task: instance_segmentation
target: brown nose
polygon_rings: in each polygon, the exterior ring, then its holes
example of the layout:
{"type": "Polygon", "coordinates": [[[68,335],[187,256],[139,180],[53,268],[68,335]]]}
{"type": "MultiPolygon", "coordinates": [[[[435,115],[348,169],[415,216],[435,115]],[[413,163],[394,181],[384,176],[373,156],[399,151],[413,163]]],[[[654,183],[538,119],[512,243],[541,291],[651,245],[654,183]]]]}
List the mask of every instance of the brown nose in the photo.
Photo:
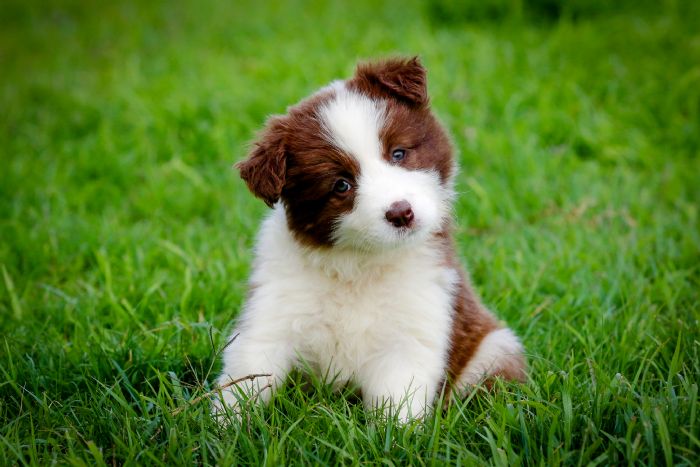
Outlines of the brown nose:
{"type": "Polygon", "coordinates": [[[392,203],[385,215],[386,219],[394,226],[398,228],[401,227],[408,227],[413,223],[414,215],[410,204],[407,200],[403,200],[392,203]]]}

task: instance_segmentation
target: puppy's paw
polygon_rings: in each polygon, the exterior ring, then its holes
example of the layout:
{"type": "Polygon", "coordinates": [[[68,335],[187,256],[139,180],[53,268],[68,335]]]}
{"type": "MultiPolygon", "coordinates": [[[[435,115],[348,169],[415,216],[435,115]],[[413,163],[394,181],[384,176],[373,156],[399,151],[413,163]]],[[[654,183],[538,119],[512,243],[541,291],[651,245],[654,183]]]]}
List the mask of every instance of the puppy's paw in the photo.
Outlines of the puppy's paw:
{"type": "Polygon", "coordinates": [[[218,424],[223,427],[227,427],[233,423],[240,423],[242,416],[242,401],[230,390],[224,390],[219,392],[216,396],[211,399],[211,415],[218,424]]]}
{"type": "Polygon", "coordinates": [[[265,403],[270,400],[274,379],[271,374],[253,374],[248,376],[236,379],[225,378],[221,378],[219,388],[216,394],[211,400],[211,414],[217,421],[222,426],[231,424],[232,421],[240,422],[244,413],[251,408],[251,404],[255,404],[260,402],[265,403]]]}

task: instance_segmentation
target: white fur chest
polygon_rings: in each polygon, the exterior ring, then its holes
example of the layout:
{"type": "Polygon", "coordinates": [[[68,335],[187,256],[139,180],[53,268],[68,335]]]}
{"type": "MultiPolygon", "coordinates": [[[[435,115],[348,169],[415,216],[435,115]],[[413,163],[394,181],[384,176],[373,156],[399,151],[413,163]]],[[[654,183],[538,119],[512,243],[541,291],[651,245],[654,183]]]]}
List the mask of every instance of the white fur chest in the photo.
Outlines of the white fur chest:
{"type": "Polygon", "coordinates": [[[303,247],[293,240],[287,228],[282,208],[279,204],[263,225],[257,248],[257,256],[251,280],[252,292],[239,326],[252,330],[264,329],[268,339],[274,339],[279,346],[294,354],[295,364],[303,367],[307,365],[316,373],[340,385],[352,379],[366,379],[383,359],[409,357],[406,353],[417,352],[431,357],[425,368],[439,381],[445,366],[452,320],[452,295],[458,276],[454,270],[443,265],[442,254],[437,244],[426,243],[378,255],[360,255],[356,252],[344,252],[333,249],[321,252],[303,247]]]}

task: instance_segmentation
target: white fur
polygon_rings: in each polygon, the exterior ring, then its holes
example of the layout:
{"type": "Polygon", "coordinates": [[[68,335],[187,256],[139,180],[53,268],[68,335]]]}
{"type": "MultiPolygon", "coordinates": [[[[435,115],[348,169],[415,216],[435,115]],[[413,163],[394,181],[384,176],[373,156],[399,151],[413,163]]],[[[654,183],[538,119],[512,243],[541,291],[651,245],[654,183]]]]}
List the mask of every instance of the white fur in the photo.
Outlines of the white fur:
{"type": "Polygon", "coordinates": [[[478,383],[488,376],[498,371],[506,361],[514,356],[521,355],[524,350],[519,340],[511,330],[507,328],[502,328],[491,332],[485,336],[479,345],[476,352],[460,375],[458,387],[465,388],[478,383]]]}
{"type": "Polygon", "coordinates": [[[361,164],[370,161],[381,159],[383,149],[378,136],[385,119],[385,104],[364,95],[347,90],[341,83],[335,83],[331,87],[335,92],[335,97],[318,111],[327,133],[326,137],[330,139],[336,146],[357,158],[361,164]]]}

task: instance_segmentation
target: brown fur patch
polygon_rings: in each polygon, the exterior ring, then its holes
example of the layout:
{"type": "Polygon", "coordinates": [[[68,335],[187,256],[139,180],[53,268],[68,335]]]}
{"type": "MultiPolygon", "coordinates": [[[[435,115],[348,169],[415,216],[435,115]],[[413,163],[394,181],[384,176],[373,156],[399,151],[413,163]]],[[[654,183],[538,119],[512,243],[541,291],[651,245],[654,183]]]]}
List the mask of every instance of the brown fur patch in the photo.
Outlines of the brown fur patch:
{"type": "Polygon", "coordinates": [[[380,133],[380,138],[383,144],[385,160],[411,170],[435,170],[439,174],[441,183],[446,184],[454,170],[454,164],[452,147],[446,134],[427,106],[417,108],[411,107],[396,101],[389,101],[387,105],[387,115],[386,122],[380,133]],[[398,162],[392,162],[391,154],[396,149],[406,149],[406,158],[398,162]]]}
{"type": "Polygon", "coordinates": [[[353,187],[359,174],[359,166],[356,160],[329,143],[323,136],[324,131],[316,114],[319,107],[334,95],[330,92],[315,95],[290,108],[287,115],[271,117],[250,154],[249,158],[237,165],[243,178],[252,192],[271,206],[280,199],[284,202],[289,228],[300,242],[318,247],[331,246],[333,225],[338,216],[353,209],[354,188],[342,195],[333,192],[333,186],[339,178],[346,179],[353,187]]]}
{"type": "Polygon", "coordinates": [[[445,402],[447,403],[453,390],[453,386],[458,380],[462,372],[474,355],[485,336],[500,327],[495,318],[483,305],[474,291],[468,278],[458,262],[451,234],[451,226],[446,226],[438,236],[442,240],[445,264],[459,273],[460,278],[453,304],[453,319],[446,373],[445,402]]]}
{"type": "Polygon", "coordinates": [[[281,197],[285,204],[288,224],[299,242],[318,247],[331,245],[334,224],[338,216],[353,209],[356,179],[359,175],[359,165],[356,160],[331,144],[323,137],[324,131],[317,116],[318,108],[333,95],[321,95],[306,100],[290,109],[287,118],[287,135],[286,139],[287,161],[286,182],[281,193],[281,197]],[[334,184],[341,178],[347,180],[353,188],[346,193],[338,194],[333,191],[334,184]]]}
{"type": "Polygon", "coordinates": [[[455,297],[454,308],[454,314],[450,348],[448,361],[447,376],[449,381],[456,382],[462,372],[477,350],[479,345],[485,336],[499,327],[494,317],[487,311],[473,291],[465,276],[461,273],[462,277],[459,289],[455,297]]]}

